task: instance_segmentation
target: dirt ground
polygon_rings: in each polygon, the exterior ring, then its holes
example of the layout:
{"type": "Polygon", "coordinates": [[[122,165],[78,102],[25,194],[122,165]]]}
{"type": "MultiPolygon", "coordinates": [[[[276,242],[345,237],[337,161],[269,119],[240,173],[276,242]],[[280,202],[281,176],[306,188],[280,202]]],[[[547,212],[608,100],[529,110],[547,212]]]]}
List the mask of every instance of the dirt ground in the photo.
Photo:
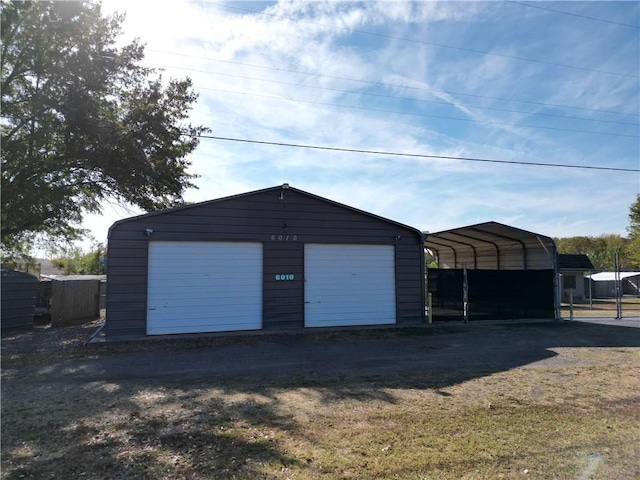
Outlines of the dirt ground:
{"type": "Polygon", "coordinates": [[[87,340],[99,322],[68,328],[38,327],[32,332],[2,338],[2,478],[417,478],[552,478],[609,479],[640,478],[640,403],[640,328],[565,321],[533,323],[449,325],[420,328],[176,338],[130,343],[88,345],[87,340]]]}

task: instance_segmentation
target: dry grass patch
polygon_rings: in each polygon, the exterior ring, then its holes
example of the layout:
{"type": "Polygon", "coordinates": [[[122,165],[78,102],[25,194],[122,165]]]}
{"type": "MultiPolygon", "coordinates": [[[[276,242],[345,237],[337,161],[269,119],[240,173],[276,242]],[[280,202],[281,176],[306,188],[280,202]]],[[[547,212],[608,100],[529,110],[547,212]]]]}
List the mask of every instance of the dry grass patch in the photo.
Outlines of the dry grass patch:
{"type": "MultiPolygon", "coordinates": [[[[590,306],[589,301],[578,303],[574,303],[573,310],[574,317],[589,317],[593,316],[614,317],[617,315],[616,299],[612,298],[606,299],[593,299],[590,306]]],[[[631,317],[640,316],[640,297],[624,296],[621,302],[623,317],[631,317]]],[[[562,303],[561,316],[567,319],[570,315],[570,305],[567,303],[562,303]]]]}
{"type": "MultiPolygon", "coordinates": [[[[509,370],[441,375],[426,372],[420,375],[325,377],[318,376],[284,379],[201,379],[195,382],[162,379],[71,382],[58,372],[43,378],[32,373],[67,358],[77,358],[85,349],[79,344],[67,354],[61,347],[48,359],[44,346],[33,355],[3,343],[3,352],[11,357],[2,386],[2,479],[78,478],[101,479],[405,479],[639,479],[640,393],[637,371],[639,349],[632,347],[554,347],[552,357],[509,370]]],[[[385,333],[375,332],[371,341],[384,338],[385,333]]],[[[118,349],[102,354],[118,357],[118,349]]]]}

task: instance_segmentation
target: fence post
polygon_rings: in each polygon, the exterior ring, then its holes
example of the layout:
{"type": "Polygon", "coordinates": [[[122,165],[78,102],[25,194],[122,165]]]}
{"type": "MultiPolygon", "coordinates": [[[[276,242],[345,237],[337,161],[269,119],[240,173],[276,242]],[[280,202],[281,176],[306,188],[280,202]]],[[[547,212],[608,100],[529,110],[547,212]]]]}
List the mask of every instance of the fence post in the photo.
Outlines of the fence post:
{"type": "Polygon", "coordinates": [[[573,321],[574,319],[573,299],[573,289],[569,289],[569,293],[570,311],[570,320],[573,321]]]}
{"type": "Polygon", "coordinates": [[[615,284],[616,306],[616,319],[622,319],[623,316],[622,311],[622,294],[619,257],[619,253],[617,251],[614,258],[615,268],[615,284]]]}

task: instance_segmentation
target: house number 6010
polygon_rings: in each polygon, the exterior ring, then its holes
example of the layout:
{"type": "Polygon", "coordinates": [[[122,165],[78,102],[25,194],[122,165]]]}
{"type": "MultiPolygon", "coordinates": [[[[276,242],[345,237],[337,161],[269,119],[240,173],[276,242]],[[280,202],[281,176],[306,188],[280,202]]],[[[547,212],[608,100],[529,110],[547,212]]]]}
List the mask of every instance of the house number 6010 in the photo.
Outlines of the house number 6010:
{"type": "Polygon", "coordinates": [[[272,235],[271,238],[272,241],[297,241],[297,235],[272,235]]]}

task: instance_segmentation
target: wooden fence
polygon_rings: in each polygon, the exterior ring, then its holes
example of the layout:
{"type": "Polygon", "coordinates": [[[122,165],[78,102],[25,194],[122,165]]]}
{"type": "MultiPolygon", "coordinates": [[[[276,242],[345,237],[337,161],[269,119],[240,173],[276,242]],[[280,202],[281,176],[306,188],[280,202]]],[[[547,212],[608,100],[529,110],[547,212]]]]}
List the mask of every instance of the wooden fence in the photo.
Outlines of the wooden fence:
{"type": "Polygon", "coordinates": [[[100,317],[101,280],[97,278],[85,279],[69,278],[71,279],[52,279],[50,307],[51,324],[54,326],[80,324],[100,317]]]}

